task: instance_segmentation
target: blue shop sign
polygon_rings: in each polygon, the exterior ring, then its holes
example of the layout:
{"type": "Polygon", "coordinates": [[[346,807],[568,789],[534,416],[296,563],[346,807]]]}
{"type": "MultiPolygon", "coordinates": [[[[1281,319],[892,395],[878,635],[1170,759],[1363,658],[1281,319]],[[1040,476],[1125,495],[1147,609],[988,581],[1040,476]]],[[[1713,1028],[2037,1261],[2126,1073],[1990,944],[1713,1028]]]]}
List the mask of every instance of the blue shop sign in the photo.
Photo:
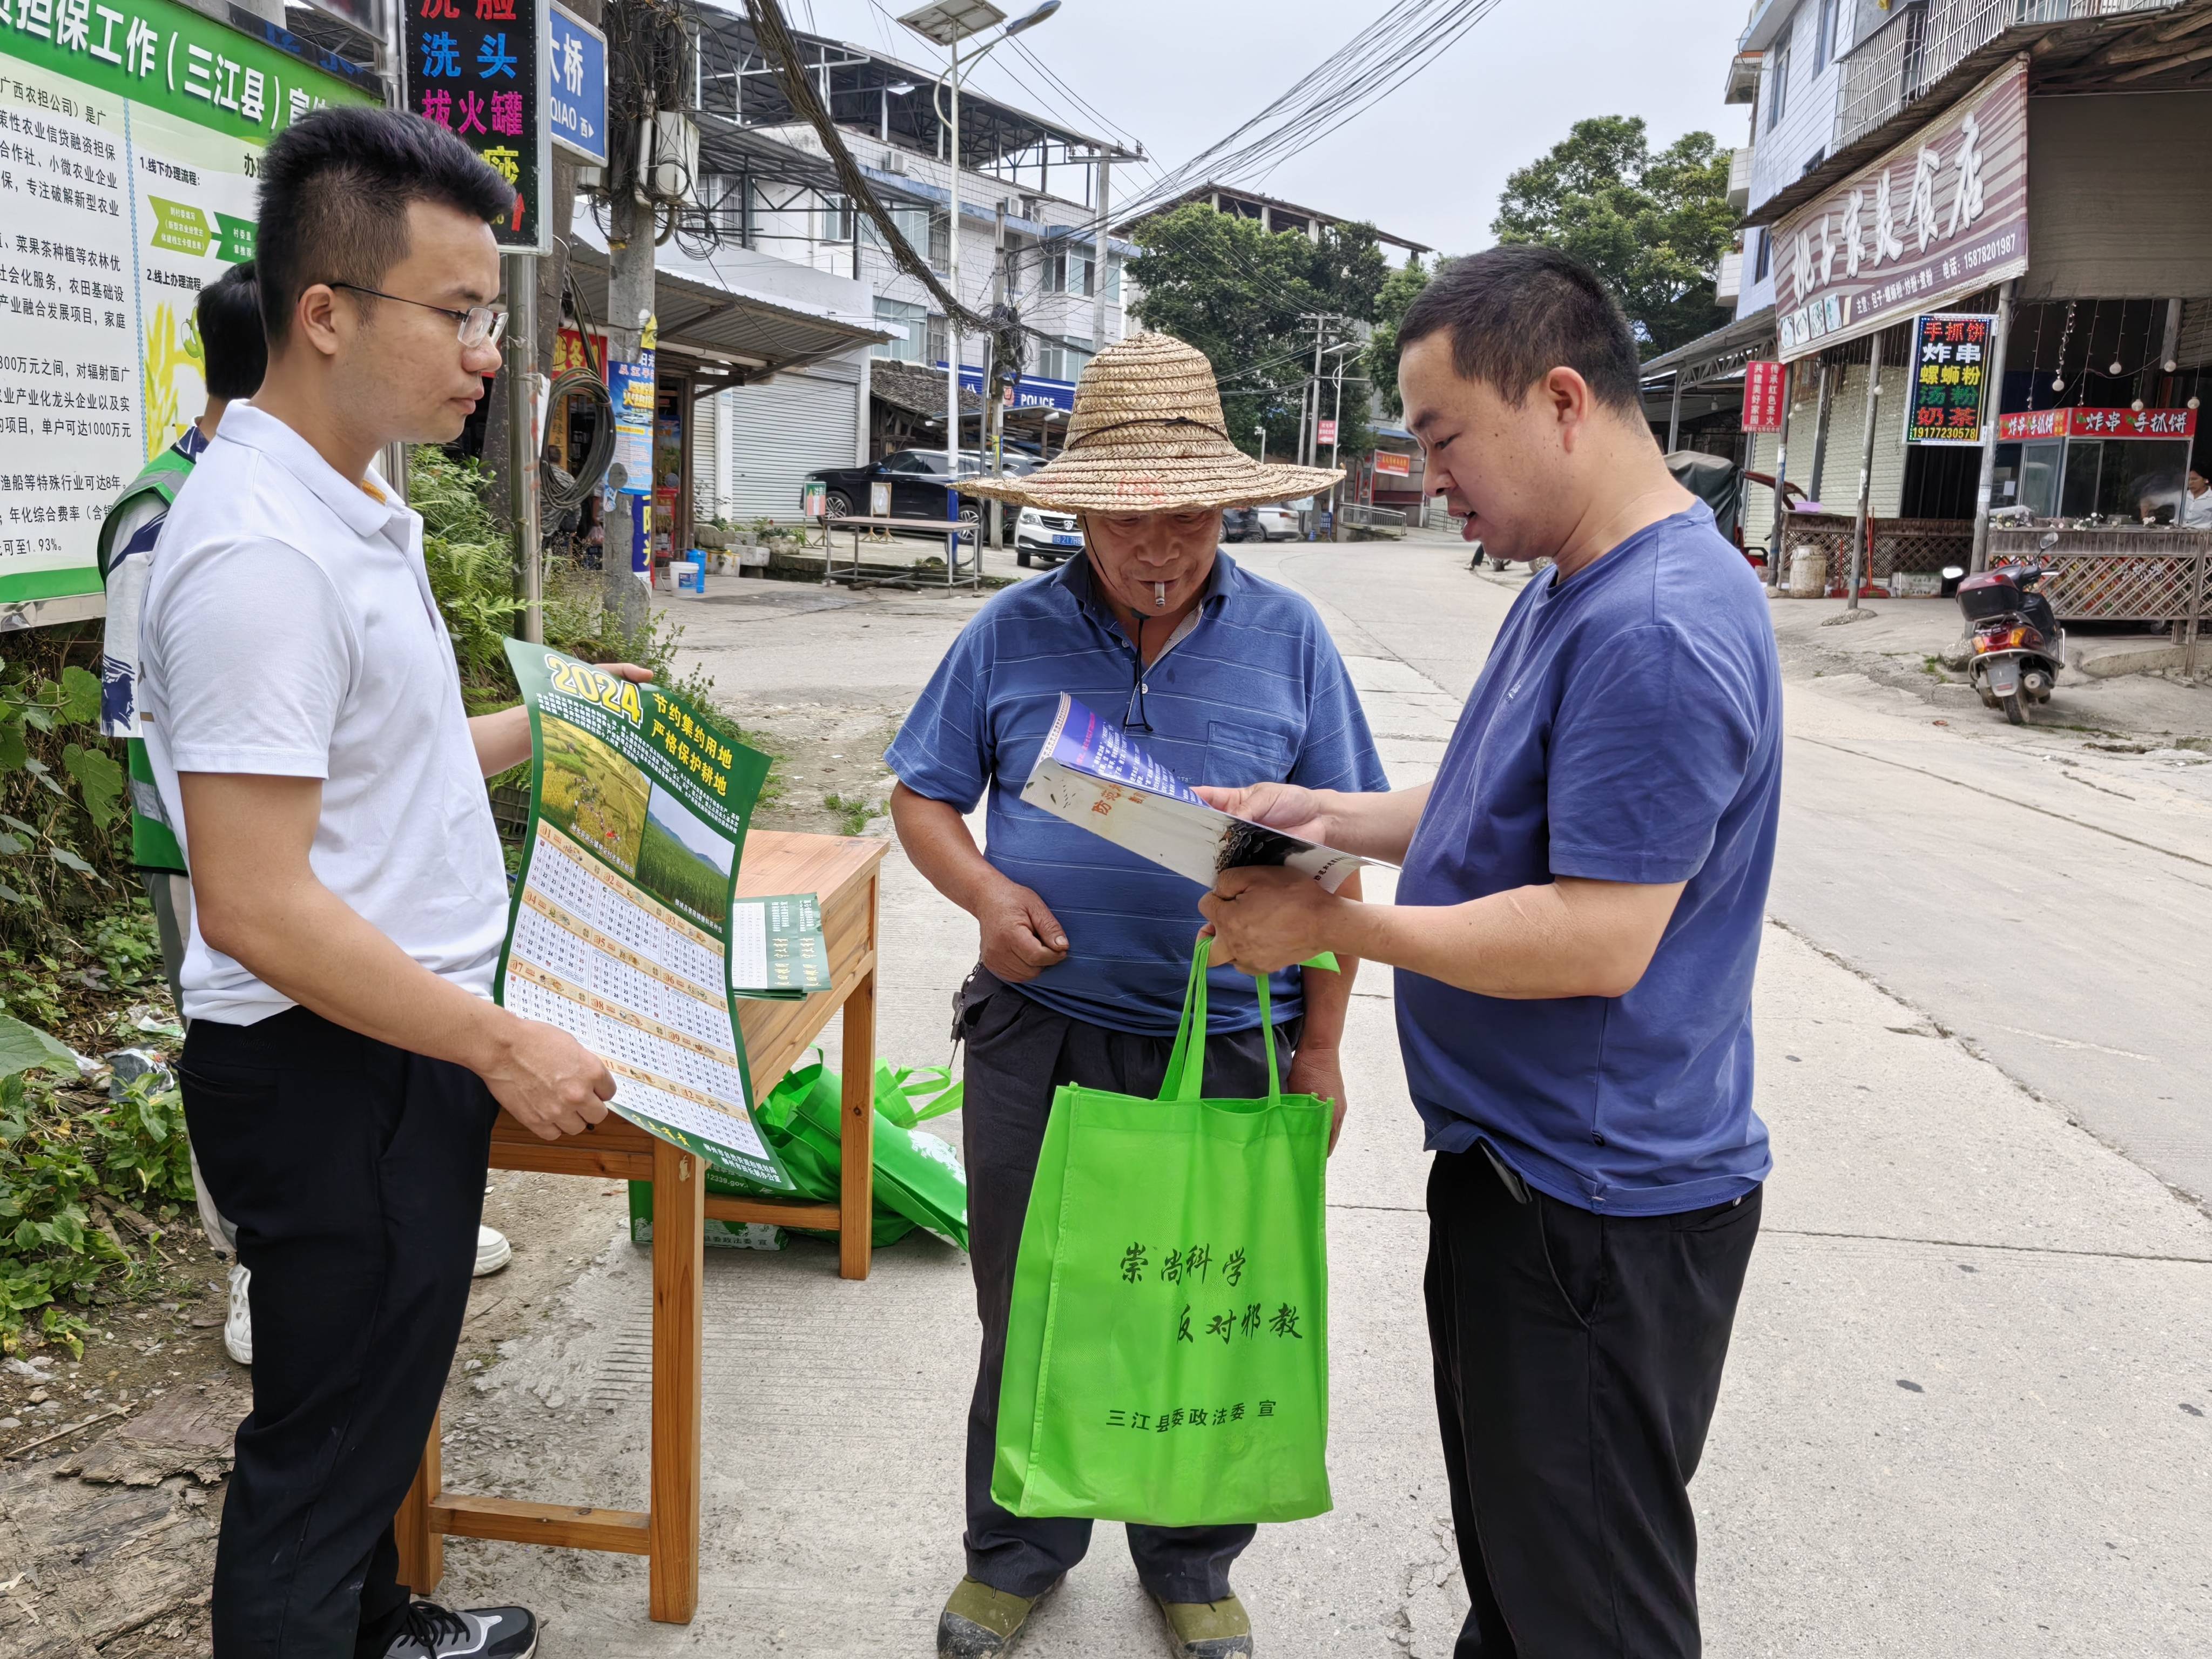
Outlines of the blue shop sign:
{"type": "MultiPolygon", "coordinates": [[[[1074,405],[1074,383],[1024,375],[1014,387],[1013,406],[1018,408],[1049,407],[1072,412],[1074,405]]],[[[983,386],[981,368],[965,365],[961,368],[961,386],[963,391],[981,396],[983,386]]]]}
{"type": "Polygon", "coordinates": [[[550,47],[546,58],[546,119],[553,141],[575,157],[592,165],[605,167],[607,162],[607,50],[605,34],[556,4],[550,7],[550,47]]]}

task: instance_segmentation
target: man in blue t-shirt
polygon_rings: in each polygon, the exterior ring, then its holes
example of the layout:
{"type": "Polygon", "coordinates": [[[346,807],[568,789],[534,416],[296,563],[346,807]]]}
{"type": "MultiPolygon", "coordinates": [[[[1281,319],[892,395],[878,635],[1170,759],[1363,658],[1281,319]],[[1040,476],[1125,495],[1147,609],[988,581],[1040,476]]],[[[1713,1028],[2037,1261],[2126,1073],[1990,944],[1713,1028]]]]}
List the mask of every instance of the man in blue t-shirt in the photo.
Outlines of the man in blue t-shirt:
{"type": "Polygon", "coordinates": [[[1445,267],[1402,324],[1401,386],[1432,480],[1492,555],[1554,562],[1524,588],[1501,629],[1431,786],[1376,798],[1274,786],[1208,793],[1216,804],[1347,850],[1404,863],[1395,908],[1347,902],[1282,871],[1229,871],[1203,906],[1230,959],[1259,971],[1330,948],[1395,965],[1401,1048],[1433,1160],[1426,1291],[1441,1426],[1462,1560],[1473,1604],[1456,1653],[1690,1657],[1699,1651],[1690,1480],[1701,1455],[1770,1168],[1766,1130],[1753,1109],[1752,987],[1775,842],[1782,734],[1778,662],[1760,586],[1702,506],[1673,482],[1641,413],[1635,339],[1594,276],[1554,250],[1499,247],[1445,267]]]}
{"type": "MultiPolygon", "coordinates": [[[[981,961],[956,999],[955,1040],[966,1042],[963,1133],[969,1179],[970,1260],[983,1338],[968,1429],[966,1574],[939,1619],[939,1659],[990,1659],[1014,1641],[1033,1607],[1085,1555],[1090,1521],[1013,1516],[990,1497],[1003,1355],[1020,1236],[1055,1090],[1066,1083],[1148,1097],[1160,1091],[1181,1017],[1205,890],[1019,799],[1060,702],[1067,692],[1187,780],[1224,786],[1277,781],[1350,793],[1388,788],[1358,697],[1327,630],[1304,598],[1244,571],[1218,549],[1224,507],[1310,495],[1339,474],[1255,462],[1227,438],[1210,364],[1194,347],[1146,333],[1104,350],[1085,368],[1063,456],[1024,478],[977,483],[977,492],[1081,515],[1085,550],[1057,570],[997,594],[954,641],[887,753],[898,836],[922,876],[978,920],[981,961]],[[988,793],[986,846],[979,848],[963,820],[988,793]]],[[[1158,1528],[1133,1517],[1127,1535],[1140,1581],[1159,1607],[1173,1651],[1193,1659],[1234,1659],[1252,1650],[1249,1623],[1228,1577],[1254,1527],[1158,1528]]],[[[1270,988],[1279,1044],[1295,1054],[1283,1087],[1345,1103],[1336,1052],[1357,962],[1343,957],[1340,973],[1279,972],[1270,988]]],[[[1267,1092],[1267,1061],[1255,981],[1224,968],[1209,977],[1208,1095],[1250,1097],[1267,1092]]]]}

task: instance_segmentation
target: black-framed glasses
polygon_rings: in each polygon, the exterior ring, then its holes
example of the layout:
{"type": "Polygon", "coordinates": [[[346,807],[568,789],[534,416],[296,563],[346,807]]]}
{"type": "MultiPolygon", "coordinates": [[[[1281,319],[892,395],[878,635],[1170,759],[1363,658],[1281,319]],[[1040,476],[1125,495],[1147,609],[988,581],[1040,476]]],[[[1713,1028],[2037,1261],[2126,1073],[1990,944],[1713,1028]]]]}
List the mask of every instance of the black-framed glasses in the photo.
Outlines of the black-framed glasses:
{"type": "Polygon", "coordinates": [[[455,320],[459,342],[465,349],[495,345],[502,337],[508,313],[495,307],[479,306],[461,310],[416,301],[345,282],[331,282],[327,286],[431,310],[455,320]]]}

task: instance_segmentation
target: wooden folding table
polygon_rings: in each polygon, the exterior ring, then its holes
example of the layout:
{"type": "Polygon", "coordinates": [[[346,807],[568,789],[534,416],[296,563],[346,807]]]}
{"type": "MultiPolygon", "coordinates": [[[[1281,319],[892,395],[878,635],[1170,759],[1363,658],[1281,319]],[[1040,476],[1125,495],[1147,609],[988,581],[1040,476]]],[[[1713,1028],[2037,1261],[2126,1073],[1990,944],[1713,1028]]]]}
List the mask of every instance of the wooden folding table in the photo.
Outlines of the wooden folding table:
{"type": "Polygon", "coordinates": [[[701,1160],[613,1115],[581,1134],[544,1142],[503,1113],[493,1132],[492,1167],[653,1182],[652,1389],[649,1507],[641,1512],[453,1493],[442,1489],[440,1426],[434,1423],[416,1480],[396,1519],[402,1582],[427,1595],[443,1577],[443,1537],[451,1535],[647,1556],[652,1620],[688,1624],[696,1609],[701,1511],[703,1225],[706,1220],[767,1223],[836,1231],[842,1277],[866,1278],[871,1257],[874,1046],[879,867],[888,847],[882,841],[758,831],[748,836],[739,870],[739,896],[818,894],[833,987],[801,1001],[740,1001],[740,1023],[757,1098],[763,1098],[798,1060],[837,1011],[843,1009],[841,1195],[836,1205],[706,1195],[701,1160]]]}

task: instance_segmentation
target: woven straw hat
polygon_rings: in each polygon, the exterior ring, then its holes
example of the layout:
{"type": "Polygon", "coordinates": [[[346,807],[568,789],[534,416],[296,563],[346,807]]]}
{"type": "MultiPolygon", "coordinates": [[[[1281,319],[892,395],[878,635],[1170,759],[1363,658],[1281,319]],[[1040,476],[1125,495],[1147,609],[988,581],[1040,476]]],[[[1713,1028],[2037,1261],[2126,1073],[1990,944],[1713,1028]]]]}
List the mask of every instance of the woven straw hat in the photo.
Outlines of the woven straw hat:
{"type": "Polygon", "coordinates": [[[1089,362],[1079,377],[1064,453],[1027,477],[962,481],[961,493],[1060,511],[1142,514],[1254,506],[1295,499],[1323,490],[1345,476],[1341,471],[1260,463],[1239,450],[1228,437],[1212,368],[1197,349],[1165,334],[1146,331],[1109,347],[1089,362]]]}

